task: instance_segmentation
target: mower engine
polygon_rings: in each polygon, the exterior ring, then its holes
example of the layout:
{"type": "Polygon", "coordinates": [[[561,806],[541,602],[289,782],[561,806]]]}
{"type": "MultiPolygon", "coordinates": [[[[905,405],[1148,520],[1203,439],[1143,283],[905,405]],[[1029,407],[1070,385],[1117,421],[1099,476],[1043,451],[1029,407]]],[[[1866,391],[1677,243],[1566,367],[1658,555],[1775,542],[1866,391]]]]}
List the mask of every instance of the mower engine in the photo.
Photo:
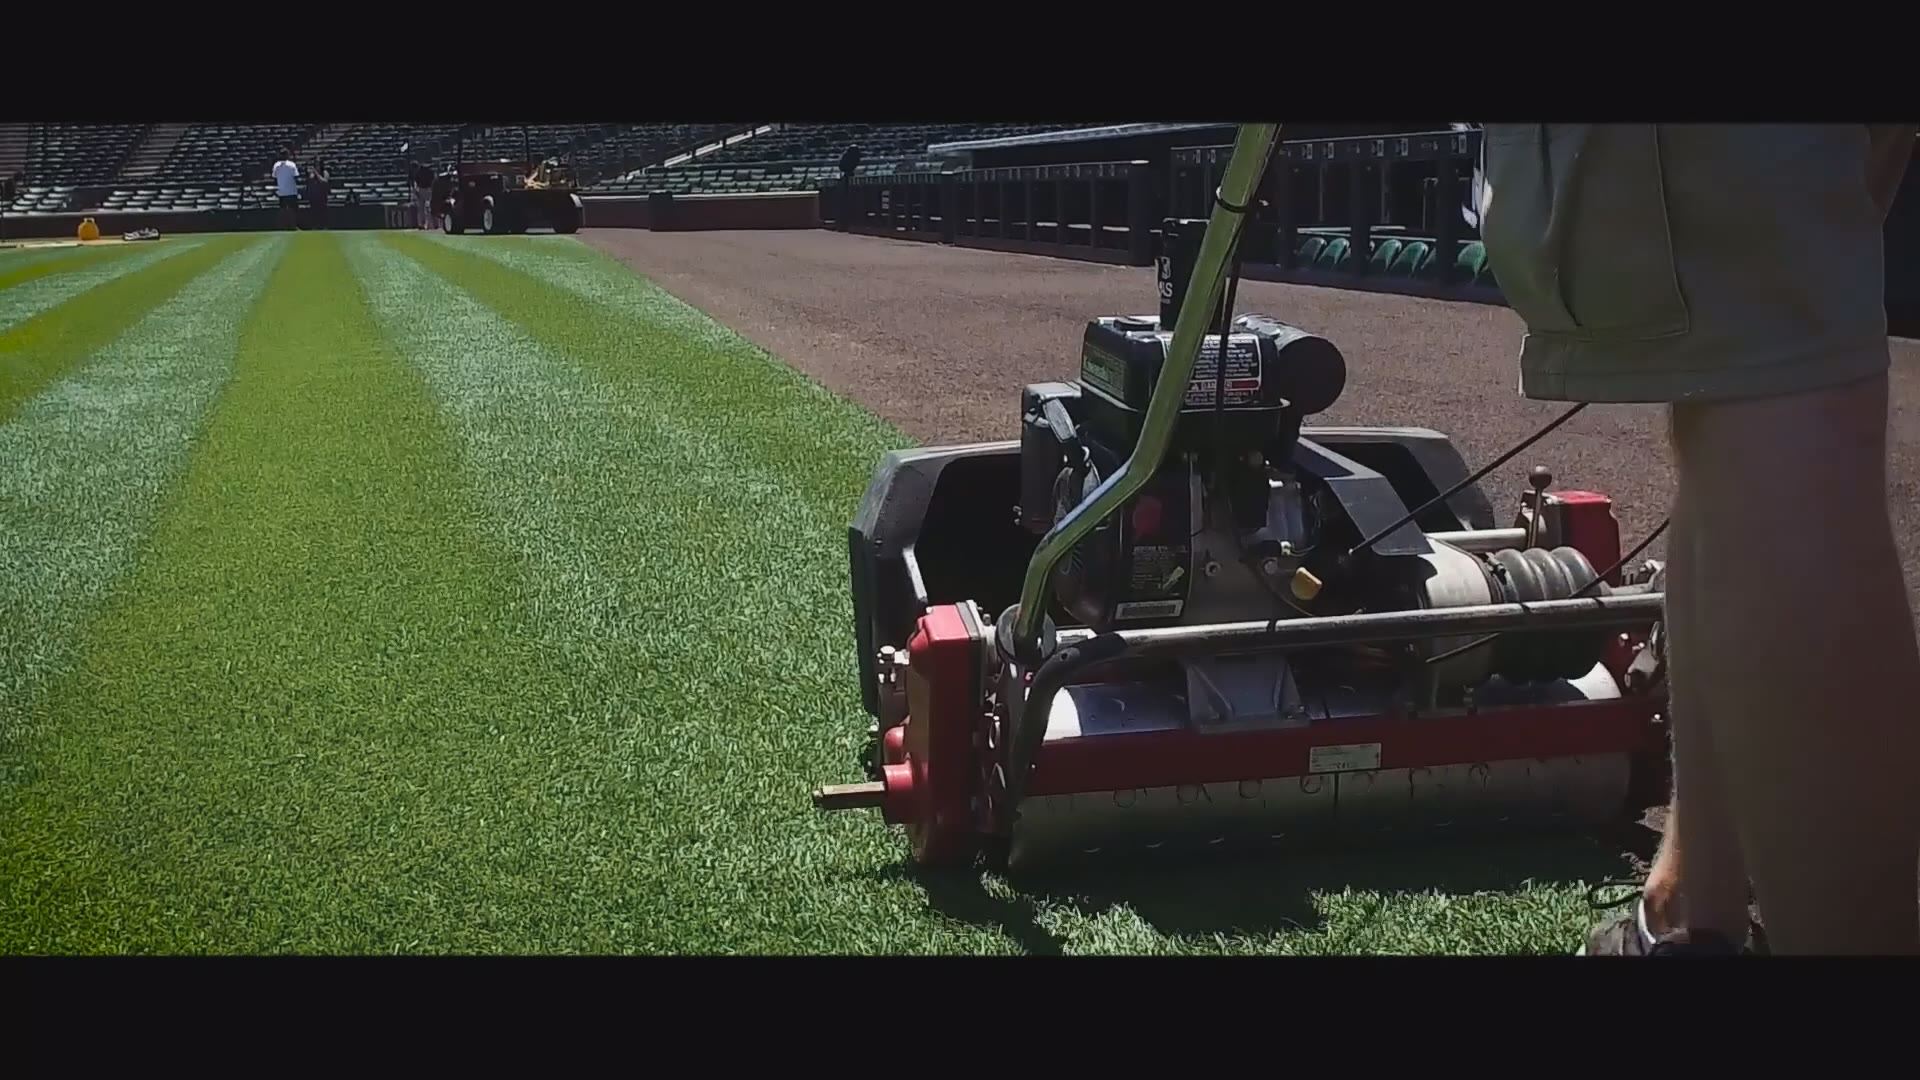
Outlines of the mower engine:
{"type": "MultiPolygon", "coordinates": [[[[1225,372],[1220,370],[1217,334],[1209,337],[1190,381],[1169,456],[1120,515],[1096,527],[1055,571],[1052,590],[1064,612],[1096,629],[1195,624],[1267,617],[1286,603],[1279,594],[1318,534],[1326,511],[1315,503],[1324,488],[1308,492],[1292,463],[1302,418],[1331,404],[1344,384],[1344,359],[1326,340],[1258,316],[1239,318],[1229,337],[1225,372]]],[[[1079,382],[1026,387],[1022,448],[1021,523],[1039,536],[1081,503],[1131,455],[1172,336],[1155,317],[1097,318],[1086,329],[1079,382]]]]}

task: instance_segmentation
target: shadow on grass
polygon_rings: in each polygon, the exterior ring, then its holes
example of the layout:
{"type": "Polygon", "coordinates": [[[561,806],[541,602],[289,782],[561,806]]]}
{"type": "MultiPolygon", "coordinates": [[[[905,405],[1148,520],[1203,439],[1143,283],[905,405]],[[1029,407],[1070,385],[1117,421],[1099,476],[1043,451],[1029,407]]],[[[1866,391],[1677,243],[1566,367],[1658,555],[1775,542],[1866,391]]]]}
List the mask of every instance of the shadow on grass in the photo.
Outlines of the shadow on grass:
{"type": "Polygon", "coordinates": [[[904,864],[878,869],[880,877],[910,879],[925,890],[931,908],[952,919],[1000,930],[1032,955],[1058,955],[1062,945],[1036,919],[1041,907],[1067,907],[1091,917],[1123,905],[1163,936],[1176,939],[1315,931],[1324,924],[1313,896],[1349,888],[1383,894],[1516,892],[1529,886],[1592,884],[1633,873],[1635,863],[1649,857],[1658,835],[1643,827],[1629,826],[1603,832],[1361,840],[1345,848],[1324,842],[1313,846],[1166,850],[1103,854],[1003,878],[1007,887],[994,894],[980,869],[926,870],[904,864]]]}

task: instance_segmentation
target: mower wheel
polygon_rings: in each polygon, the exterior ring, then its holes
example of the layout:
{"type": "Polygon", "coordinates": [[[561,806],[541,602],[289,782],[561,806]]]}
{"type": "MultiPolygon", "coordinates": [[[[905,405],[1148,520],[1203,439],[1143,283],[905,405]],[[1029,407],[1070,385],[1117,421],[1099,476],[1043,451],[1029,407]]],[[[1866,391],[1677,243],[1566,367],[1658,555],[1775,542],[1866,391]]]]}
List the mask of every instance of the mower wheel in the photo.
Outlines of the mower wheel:
{"type": "Polygon", "coordinates": [[[461,235],[465,230],[458,220],[456,212],[451,209],[442,213],[441,218],[441,224],[443,233],[451,235],[461,235]]]}
{"type": "Polygon", "coordinates": [[[497,210],[495,205],[490,198],[483,208],[482,223],[483,231],[489,235],[498,235],[509,232],[504,214],[497,210]]]}

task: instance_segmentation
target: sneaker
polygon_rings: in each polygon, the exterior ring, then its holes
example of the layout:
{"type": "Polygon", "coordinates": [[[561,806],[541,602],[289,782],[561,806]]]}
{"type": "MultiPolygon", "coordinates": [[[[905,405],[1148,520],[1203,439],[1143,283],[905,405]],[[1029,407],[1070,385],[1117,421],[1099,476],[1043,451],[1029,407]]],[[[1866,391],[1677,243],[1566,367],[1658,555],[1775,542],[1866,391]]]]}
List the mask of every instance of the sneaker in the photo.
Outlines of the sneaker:
{"type": "Polygon", "coordinates": [[[1655,935],[1648,925],[1643,894],[1638,891],[1644,882],[1602,882],[1589,895],[1589,905],[1600,910],[1632,903],[1632,910],[1594,927],[1585,943],[1575,954],[1581,956],[1722,956],[1767,955],[1764,931],[1757,923],[1750,924],[1748,941],[1740,945],[1715,932],[1702,930],[1677,930],[1655,935]],[[1604,904],[1595,899],[1600,889],[1628,887],[1637,890],[1623,897],[1604,904]]]}

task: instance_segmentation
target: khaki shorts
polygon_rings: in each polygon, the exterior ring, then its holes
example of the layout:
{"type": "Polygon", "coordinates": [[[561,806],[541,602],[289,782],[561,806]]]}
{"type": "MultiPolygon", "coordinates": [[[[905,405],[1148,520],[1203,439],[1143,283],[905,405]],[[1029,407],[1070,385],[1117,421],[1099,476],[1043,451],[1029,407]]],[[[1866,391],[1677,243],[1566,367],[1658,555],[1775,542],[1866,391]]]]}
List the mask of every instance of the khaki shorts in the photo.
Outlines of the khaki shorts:
{"type": "Polygon", "coordinates": [[[1672,402],[1780,395],[1814,390],[1882,373],[1889,365],[1884,294],[1883,219],[1912,151],[1915,125],[1486,124],[1481,226],[1490,266],[1508,302],[1527,324],[1520,358],[1520,391],[1530,398],[1603,402],[1672,402]]]}

